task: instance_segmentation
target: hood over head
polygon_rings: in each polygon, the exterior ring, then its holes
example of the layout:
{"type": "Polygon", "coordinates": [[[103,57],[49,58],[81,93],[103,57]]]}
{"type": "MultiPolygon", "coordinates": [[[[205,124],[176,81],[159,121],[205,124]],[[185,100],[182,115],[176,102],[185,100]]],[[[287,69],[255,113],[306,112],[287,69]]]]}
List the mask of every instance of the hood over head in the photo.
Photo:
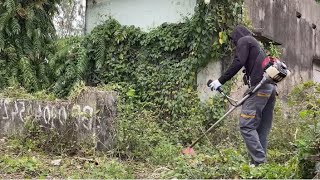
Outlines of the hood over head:
{"type": "Polygon", "coordinates": [[[232,40],[235,45],[237,45],[238,40],[243,37],[248,36],[252,36],[252,34],[245,26],[241,25],[237,25],[231,35],[232,40]]]}

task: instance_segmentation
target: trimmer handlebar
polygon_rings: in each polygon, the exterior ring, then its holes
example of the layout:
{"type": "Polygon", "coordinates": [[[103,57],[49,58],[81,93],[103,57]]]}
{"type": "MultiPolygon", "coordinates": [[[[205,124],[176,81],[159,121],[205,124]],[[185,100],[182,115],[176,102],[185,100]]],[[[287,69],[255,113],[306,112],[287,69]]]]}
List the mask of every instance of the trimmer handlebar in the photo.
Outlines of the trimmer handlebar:
{"type": "MultiPolygon", "coordinates": [[[[221,122],[219,121],[221,121],[234,110],[238,107],[242,105],[246,99],[247,99],[258,90],[261,86],[269,81],[269,79],[265,76],[263,76],[263,78],[259,83],[259,84],[254,87],[249,93],[238,102],[226,113],[218,120],[205,132],[195,141],[188,147],[191,148],[197,143],[208,133],[213,130],[215,126],[221,122]]],[[[222,90],[221,92],[224,94],[222,90]]],[[[208,82],[209,83],[210,79],[208,82]]]]}

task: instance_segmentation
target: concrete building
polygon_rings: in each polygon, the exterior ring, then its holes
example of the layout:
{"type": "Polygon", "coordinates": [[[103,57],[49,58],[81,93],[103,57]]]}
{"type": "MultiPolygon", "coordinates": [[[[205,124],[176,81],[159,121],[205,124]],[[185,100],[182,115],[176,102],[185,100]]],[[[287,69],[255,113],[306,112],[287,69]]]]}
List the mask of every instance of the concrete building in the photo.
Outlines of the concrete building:
{"type": "MultiPolygon", "coordinates": [[[[320,26],[320,5],[313,0],[245,0],[245,6],[249,13],[249,17],[252,23],[256,33],[263,37],[279,43],[282,50],[282,58],[292,71],[292,76],[279,84],[279,89],[281,97],[285,100],[287,94],[291,91],[294,86],[308,80],[314,80],[320,83],[320,34],[319,30],[320,26]]],[[[118,20],[121,24],[138,26],[147,31],[150,28],[155,27],[165,22],[178,22],[183,20],[183,17],[191,16],[194,11],[196,0],[100,0],[87,0],[86,23],[86,32],[88,33],[100,22],[111,16],[118,20]]],[[[214,94],[206,89],[206,82],[210,79],[218,78],[221,73],[221,65],[212,62],[198,74],[198,89],[200,99],[204,101],[214,94]]],[[[233,96],[238,97],[245,89],[239,79],[236,87],[243,87],[234,89],[233,96]]]]}
{"type": "Polygon", "coordinates": [[[268,37],[273,40],[280,43],[283,51],[282,54],[282,58],[291,69],[292,69],[293,75],[284,82],[279,84],[280,94],[286,94],[291,90],[293,86],[299,84],[304,81],[313,80],[320,82],[320,58],[320,5],[314,0],[245,0],[245,1],[253,26],[261,29],[261,35],[268,37]]]}
{"type": "Polygon", "coordinates": [[[196,4],[196,0],[131,0],[87,0],[86,5],[86,22],[85,26],[86,28],[85,32],[90,32],[95,26],[105,20],[110,16],[116,19],[123,25],[134,25],[141,28],[145,30],[158,26],[165,22],[177,22],[182,21],[184,17],[189,17],[193,14],[196,4]]]}

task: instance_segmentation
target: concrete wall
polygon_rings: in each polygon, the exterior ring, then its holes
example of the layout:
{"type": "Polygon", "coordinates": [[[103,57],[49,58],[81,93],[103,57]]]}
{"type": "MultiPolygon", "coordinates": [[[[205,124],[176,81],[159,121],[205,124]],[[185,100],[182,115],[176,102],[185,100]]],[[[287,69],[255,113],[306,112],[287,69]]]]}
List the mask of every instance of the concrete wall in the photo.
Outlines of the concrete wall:
{"type": "Polygon", "coordinates": [[[196,0],[87,0],[86,23],[86,33],[90,32],[95,26],[108,18],[108,16],[111,16],[118,20],[121,24],[126,25],[134,25],[143,29],[144,30],[158,26],[165,22],[178,22],[184,19],[182,18],[190,15],[194,13],[194,8],[196,4],[196,0]]]}
{"type": "Polygon", "coordinates": [[[54,101],[54,102],[30,100],[3,98],[0,99],[0,137],[5,135],[5,136],[22,133],[26,121],[31,118],[36,118],[44,128],[50,128],[55,129],[58,131],[65,129],[75,134],[78,141],[91,139],[95,144],[98,150],[102,150],[111,148],[114,136],[114,123],[116,115],[116,94],[112,92],[97,91],[93,89],[90,89],[82,92],[75,102],[61,101],[54,101]]]}
{"type": "Polygon", "coordinates": [[[318,56],[319,57],[320,48],[319,44],[320,37],[319,33],[320,25],[320,5],[313,0],[245,0],[245,4],[249,12],[249,17],[251,18],[254,29],[262,28],[262,35],[266,36],[277,42],[282,43],[281,48],[283,49],[282,58],[293,72],[292,76],[283,82],[279,84],[279,88],[280,94],[286,95],[294,86],[308,80],[313,80],[313,59],[318,56]],[[297,18],[297,13],[301,13],[301,18],[297,18]],[[313,30],[313,23],[317,28],[313,30]]]}
{"type": "Polygon", "coordinates": [[[222,64],[220,61],[211,61],[213,62],[209,62],[207,66],[200,71],[197,75],[197,87],[198,95],[201,101],[204,102],[210,98],[217,94],[217,92],[213,91],[212,91],[207,87],[207,83],[210,79],[213,80],[218,78],[221,76],[222,64]]]}

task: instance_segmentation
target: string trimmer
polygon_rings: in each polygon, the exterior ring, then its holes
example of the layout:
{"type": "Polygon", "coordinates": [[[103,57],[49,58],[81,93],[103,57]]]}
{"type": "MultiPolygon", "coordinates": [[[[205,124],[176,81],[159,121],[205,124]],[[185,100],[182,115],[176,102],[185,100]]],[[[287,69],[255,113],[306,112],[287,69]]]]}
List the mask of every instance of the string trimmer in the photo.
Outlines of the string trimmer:
{"type": "MultiPolygon", "coordinates": [[[[290,74],[290,72],[285,64],[276,59],[275,61],[270,61],[264,68],[264,74],[262,79],[259,83],[259,84],[254,87],[250,88],[249,92],[239,101],[238,102],[234,100],[225,94],[221,88],[218,88],[217,91],[219,91],[222,95],[226,97],[233,106],[230,110],[226,113],[207,130],[197,139],[188,147],[183,150],[182,153],[185,154],[189,154],[191,155],[195,153],[193,149],[193,148],[202,138],[206,136],[206,134],[210,132],[227,116],[238,107],[240,106],[264,84],[267,83],[273,83],[275,84],[281,81],[290,74]],[[231,100],[236,102],[236,104],[231,103],[230,99],[231,100]]],[[[213,89],[211,85],[212,81],[213,80],[209,80],[207,84],[207,85],[213,92],[213,89]]]]}

